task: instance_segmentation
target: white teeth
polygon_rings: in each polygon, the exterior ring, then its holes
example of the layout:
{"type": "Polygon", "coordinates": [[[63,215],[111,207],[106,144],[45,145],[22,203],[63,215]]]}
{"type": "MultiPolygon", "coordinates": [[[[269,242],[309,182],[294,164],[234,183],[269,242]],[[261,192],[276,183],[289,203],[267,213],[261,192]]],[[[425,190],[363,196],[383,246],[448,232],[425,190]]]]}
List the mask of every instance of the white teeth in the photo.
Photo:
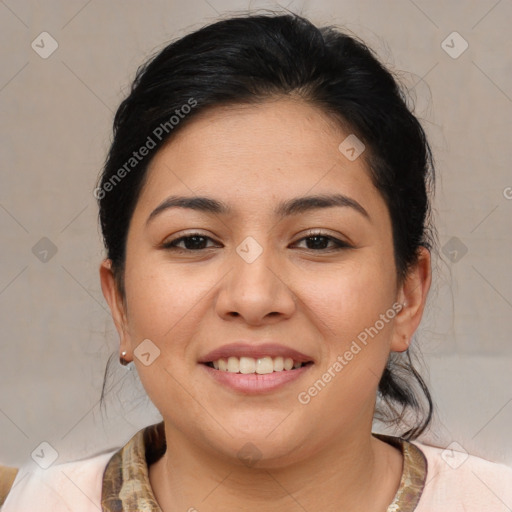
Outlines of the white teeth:
{"type": "Polygon", "coordinates": [[[239,369],[240,373],[245,374],[247,374],[254,373],[256,369],[256,362],[253,358],[247,357],[241,357],[239,361],[239,369]]]}
{"type": "Polygon", "coordinates": [[[287,370],[291,370],[293,367],[293,359],[291,358],[285,358],[284,361],[284,369],[287,370]]]}
{"type": "Polygon", "coordinates": [[[227,370],[232,373],[238,373],[240,370],[240,363],[239,358],[233,356],[228,358],[227,366],[227,370]]]}
{"type": "Polygon", "coordinates": [[[284,369],[284,361],[283,357],[280,357],[280,356],[273,359],[273,370],[276,371],[283,371],[284,369]]]}
{"type": "Polygon", "coordinates": [[[257,374],[268,374],[273,372],[274,370],[274,366],[273,361],[271,357],[265,357],[258,359],[256,362],[256,368],[255,370],[257,374]]]}
{"type": "Polygon", "coordinates": [[[227,359],[221,358],[212,362],[214,368],[221,371],[227,371],[232,373],[253,374],[268,374],[274,372],[280,372],[284,370],[288,370],[297,369],[303,366],[303,363],[294,361],[291,357],[284,358],[280,356],[274,358],[267,356],[258,359],[243,356],[239,358],[232,356],[227,359]]]}

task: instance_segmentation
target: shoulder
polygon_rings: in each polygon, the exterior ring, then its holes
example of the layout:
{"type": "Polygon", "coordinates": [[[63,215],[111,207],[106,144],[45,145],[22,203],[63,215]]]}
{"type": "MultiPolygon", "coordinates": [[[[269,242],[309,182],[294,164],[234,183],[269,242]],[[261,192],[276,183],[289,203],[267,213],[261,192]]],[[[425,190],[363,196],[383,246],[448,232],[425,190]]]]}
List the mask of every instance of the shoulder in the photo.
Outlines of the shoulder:
{"type": "Polygon", "coordinates": [[[414,441],[412,443],[422,451],[427,460],[427,476],[421,498],[415,512],[429,512],[435,510],[443,510],[447,512],[479,512],[486,510],[497,512],[509,512],[512,508],[512,468],[502,464],[489,461],[462,451],[441,448],[414,441]]]}
{"type": "Polygon", "coordinates": [[[85,512],[101,510],[101,499],[103,472],[109,460],[117,450],[111,450],[85,459],[54,465],[46,469],[41,468],[34,463],[23,465],[17,473],[9,493],[2,507],[2,512],[13,512],[23,510],[30,510],[34,512],[62,512],[66,511],[85,512]]]}
{"type": "Polygon", "coordinates": [[[0,465],[0,506],[2,505],[16,477],[17,471],[18,473],[18,468],[0,465]]]}

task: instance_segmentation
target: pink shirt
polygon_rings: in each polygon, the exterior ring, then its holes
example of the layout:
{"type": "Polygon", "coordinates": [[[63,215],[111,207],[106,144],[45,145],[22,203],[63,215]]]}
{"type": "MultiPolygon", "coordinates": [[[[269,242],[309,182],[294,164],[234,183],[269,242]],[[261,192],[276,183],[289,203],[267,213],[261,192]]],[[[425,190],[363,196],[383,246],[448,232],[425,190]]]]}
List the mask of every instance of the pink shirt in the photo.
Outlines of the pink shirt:
{"type": "MultiPolygon", "coordinates": [[[[412,444],[421,450],[427,461],[427,473],[421,496],[413,512],[512,512],[512,468],[504,465],[487,461],[481,458],[426,445],[413,440],[412,444]]],[[[101,505],[103,477],[106,466],[117,450],[113,450],[85,459],[52,466],[44,470],[34,464],[23,466],[18,473],[11,490],[1,510],[3,512],[98,512],[103,510],[101,505]]],[[[152,500],[146,501],[139,499],[137,505],[140,511],[159,511],[152,500]]],[[[144,489],[137,490],[137,479],[131,479],[129,493],[141,492],[140,496],[144,496],[144,489]]],[[[386,512],[412,511],[401,505],[390,505],[386,512]]],[[[129,443],[142,439],[140,430],[129,443]]],[[[149,482],[146,475],[146,482],[141,482],[141,487],[149,482]]]]}

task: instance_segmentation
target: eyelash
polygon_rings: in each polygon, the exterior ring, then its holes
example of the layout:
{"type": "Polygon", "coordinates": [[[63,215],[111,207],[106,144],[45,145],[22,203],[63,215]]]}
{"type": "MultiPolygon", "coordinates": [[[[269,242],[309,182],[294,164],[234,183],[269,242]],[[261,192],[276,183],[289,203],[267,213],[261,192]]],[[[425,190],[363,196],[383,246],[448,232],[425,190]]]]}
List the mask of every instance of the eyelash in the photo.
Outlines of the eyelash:
{"type": "MultiPolygon", "coordinates": [[[[352,248],[352,246],[345,242],[320,231],[311,231],[304,237],[299,240],[295,243],[312,238],[318,237],[327,239],[335,244],[335,248],[317,250],[313,249],[305,249],[314,252],[330,252],[339,251],[345,249],[352,248]]],[[[212,238],[200,233],[190,233],[189,235],[183,236],[165,243],[162,246],[163,249],[181,252],[201,252],[207,249],[189,249],[177,247],[176,244],[191,238],[198,237],[209,240],[213,240],[212,238]]]]}

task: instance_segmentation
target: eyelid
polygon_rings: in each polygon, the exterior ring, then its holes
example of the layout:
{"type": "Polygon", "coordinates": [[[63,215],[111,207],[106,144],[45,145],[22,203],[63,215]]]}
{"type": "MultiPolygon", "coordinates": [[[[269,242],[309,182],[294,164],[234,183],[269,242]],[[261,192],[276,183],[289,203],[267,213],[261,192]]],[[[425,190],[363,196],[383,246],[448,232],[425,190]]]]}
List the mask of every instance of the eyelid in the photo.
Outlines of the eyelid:
{"type": "Polygon", "coordinates": [[[315,236],[322,236],[337,237],[328,230],[321,228],[311,228],[300,234],[302,237],[315,236]]]}
{"type": "Polygon", "coordinates": [[[301,237],[296,241],[300,241],[306,238],[316,236],[325,237],[342,246],[351,247],[356,247],[353,243],[348,237],[337,234],[332,234],[328,231],[321,228],[312,228],[301,234],[301,237]]]}
{"type": "Polygon", "coordinates": [[[191,230],[187,232],[181,233],[179,235],[172,238],[166,237],[160,246],[165,247],[171,245],[169,244],[175,243],[183,239],[196,236],[203,237],[216,243],[220,245],[220,242],[217,242],[210,234],[204,233],[198,230],[191,229],[191,230]]]}

